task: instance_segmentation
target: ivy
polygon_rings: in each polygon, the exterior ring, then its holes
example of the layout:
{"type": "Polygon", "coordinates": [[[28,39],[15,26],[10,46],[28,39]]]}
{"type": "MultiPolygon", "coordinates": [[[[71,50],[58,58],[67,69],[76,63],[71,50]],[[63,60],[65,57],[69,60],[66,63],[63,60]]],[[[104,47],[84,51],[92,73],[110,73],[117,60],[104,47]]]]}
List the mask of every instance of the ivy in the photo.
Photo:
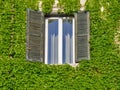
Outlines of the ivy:
{"type": "Polygon", "coordinates": [[[78,0],[59,0],[60,8],[62,8],[64,12],[64,13],[68,14],[72,14],[80,9],[80,1],[78,0]]]}
{"type": "Polygon", "coordinates": [[[47,14],[51,12],[52,11],[53,3],[54,5],[54,0],[42,0],[42,8],[43,12],[47,14]]]}
{"type": "MultiPolygon", "coordinates": [[[[119,78],[120,72],[120,54],[119,45],[116,45],[115,40],[115,36],[118,31],[119,31],[120,9],[120,1],[118,0],[87,0],[86,5],[86,10],[90,12],[90,52],[91,60],[89,61],[84,60],[79,62],[79,67],[74,68],[68,65],[46,65],[42,63],[36,62],[28,62],[25,60],[26,48],[26,9],[29,8],[36,10],[38,9],[38,0],[0,0],[0,56],[0,89],[3,90],[16,89],[14,90],[24,89],[57,90],[77,90],[81,89],[86,90],[86,89],[93,90],[98,89],[102,90],[106,89],[111,90],[119,90],[120,88],[120,76],[119,78]],[[104,10],[102,13],[100,9],[103,5],[104,10]]],[[[59,2],[60,2],[58,6],[62,8],[66,14],[71,14],[79,10],[80,8],[79,0],[59,0],[59,2]]],[[[54,0],[42,0],[43,2],[43,12],[47,14],[51,12],[52,11],[52,7],[54,3],[54,0]]]]}

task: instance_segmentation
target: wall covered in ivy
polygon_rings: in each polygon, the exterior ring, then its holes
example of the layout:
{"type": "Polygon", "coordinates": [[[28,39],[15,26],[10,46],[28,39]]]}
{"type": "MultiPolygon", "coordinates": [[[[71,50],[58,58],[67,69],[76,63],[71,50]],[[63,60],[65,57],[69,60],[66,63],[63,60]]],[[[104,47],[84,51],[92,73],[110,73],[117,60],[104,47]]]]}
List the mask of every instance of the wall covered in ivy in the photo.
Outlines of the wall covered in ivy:
{"type": "MultiPolygon", "coordinates": [[[[0,61],[0,89],[7,89],[5,90],[14,89],[34,89],[38,88],[38,90],[87,90],[85,89],[96,90],[94,89],[102,90],[106,89],[111,90],[115,90],[120,89],[120,79],[119,74],[120,76],[120,43],[119,45],[120,39],[119,33],[120,29],[120,0],[87,0],[86,5],[86,10],[90,12],[90,42],[91,60],[89,61],[83,61],[79,62],[79,66],[75,69],[71,67],[68,65],[59,66],[55,66],[45,65],[41,63],[31,62],[26,62],[25,58],[26,52],[26,8],[30,8],[34,10],[38,10],[38,0],[0,0],[0,61]]],[[[78,11],[81,5],[79,4],[79,0],[59,0],[60,2],[58,6],[62,8],[66,14],[71,14],[78,11]]],[[[47,14],[51,12],[53,3],[54,3],[54,0],[42,0],[43,2],[43,12],[47,14]]]]}

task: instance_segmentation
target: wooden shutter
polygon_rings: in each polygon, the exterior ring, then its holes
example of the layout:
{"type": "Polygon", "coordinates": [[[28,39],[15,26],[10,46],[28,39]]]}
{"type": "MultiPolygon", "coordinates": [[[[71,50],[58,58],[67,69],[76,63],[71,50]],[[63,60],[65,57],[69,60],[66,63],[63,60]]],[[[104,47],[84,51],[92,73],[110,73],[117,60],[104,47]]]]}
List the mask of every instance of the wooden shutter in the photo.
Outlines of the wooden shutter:
{"type": "Polygon", "coordinates": [[[44,31],[44,17],[43,13],[39,11],[35,11],[28,9],[27,12],[27,45],[26,50],[27,48],[27,54],[26,56],[27,60],[34,61],[39,61],[43,62],[44,58],[44,34],[45,36],[44,31]]]}
{"type": "Polygon", "coordinates": [[[75,24],[76,22],[75,26],[76,24],[75,37],[75,52],[76,62],[80,61],[82,59],[90,59],[89,43],[89,12],[79,12],[75,14],[75,22],[76,20],[75,24]]]}

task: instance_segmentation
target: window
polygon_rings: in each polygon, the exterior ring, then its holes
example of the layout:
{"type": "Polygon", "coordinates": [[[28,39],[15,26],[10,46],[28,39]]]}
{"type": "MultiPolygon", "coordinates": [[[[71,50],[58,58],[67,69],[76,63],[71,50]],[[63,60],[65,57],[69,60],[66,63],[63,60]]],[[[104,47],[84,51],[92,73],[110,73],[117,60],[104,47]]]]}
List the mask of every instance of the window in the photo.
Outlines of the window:
{"type": "Polygon", "coordinates": [[[27,31],[26,56],[27,60],[32,61],[38,61],[42,62],[46,64],[62,64],[66,63],[71,64],[79,62],[80,60],[87,59],[89,60],[90,59],[89,40],[89,18],[89,12],[79,12],[75,13],[71,18],[71,16],[67,16],[67,17],[63,15],[53,16],[46,17],[42,12],[38,11],[33,11],[35,10],[28,9],[27,12],[27,31]]]}
{"type": "Polygon", "coordinates": [[[45,63],[48,64],[56,64],[71,63],[69,64],[75,63],[75,57],[74,52],[75,48],[74,43],[75,45],[74,38],[74,18],[72,17],[54,17],[50,18],[46,18],[45,21],[45,32],[46,30],[45,35],[45,63]]]}

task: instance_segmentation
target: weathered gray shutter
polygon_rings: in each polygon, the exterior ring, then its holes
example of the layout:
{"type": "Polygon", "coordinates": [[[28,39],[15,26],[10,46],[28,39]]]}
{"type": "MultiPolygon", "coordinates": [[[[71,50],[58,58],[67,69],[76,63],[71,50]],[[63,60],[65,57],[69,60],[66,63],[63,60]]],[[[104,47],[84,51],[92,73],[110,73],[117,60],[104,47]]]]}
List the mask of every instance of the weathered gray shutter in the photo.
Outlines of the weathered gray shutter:
{"type": "Polygon", "coordinates": [[[89,43],[89,12],[79,12],[75,14],[75,18],[76,22],[75,21],[76,25],[75,23],[76,26],[75,35],[75,52],[76,62],[77,62],[83,59],[90,59],[89,43]]]}
{"type": "Polygon", "coordinates": [[[44,17],[43,13],[39,11],[35,11],[30,9],[27,9],[27,45],[26,50],[27,48],[27,54],[26,56],[27,60],[34,61],[39,61],[43,62],[44,60],[44,34],[45,36],[44,31],[44,17]]]}

